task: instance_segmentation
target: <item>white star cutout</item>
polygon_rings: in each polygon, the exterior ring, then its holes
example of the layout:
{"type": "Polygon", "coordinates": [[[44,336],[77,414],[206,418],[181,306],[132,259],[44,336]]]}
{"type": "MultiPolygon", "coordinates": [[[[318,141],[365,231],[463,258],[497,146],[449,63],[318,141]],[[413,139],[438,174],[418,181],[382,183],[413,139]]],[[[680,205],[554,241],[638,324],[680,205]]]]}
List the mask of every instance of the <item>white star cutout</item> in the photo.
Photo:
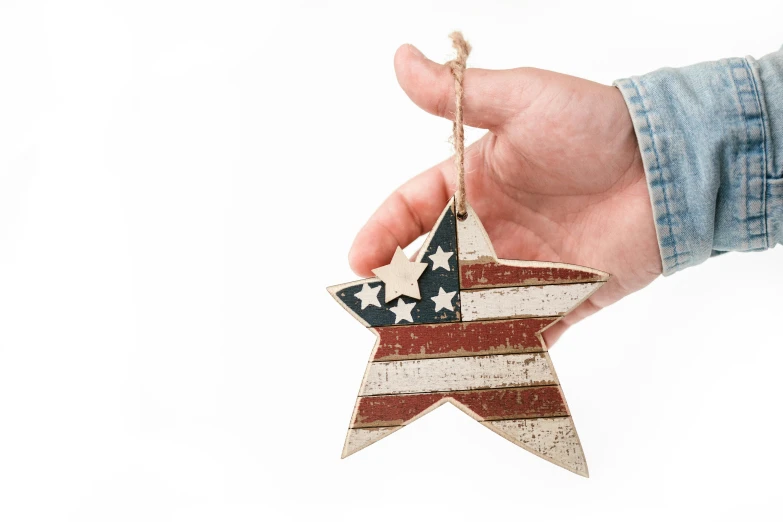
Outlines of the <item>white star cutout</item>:
{"type": "Polygon", "coordinates": [[[453,311],[454,310],[453,306],[452,301],[457,291],[445,292],[443,288],[440,286],[438,295],[431,298],[435,303],[435,310],[436,312],[444,308],[453,311]]]}
{"type": "Polygon", "coordinates": [[[453,252],[444,252],[440,246],[438,245],[436,253],[432,254],[428,256],[433,262],[432,270],[434,271],[438,268],[443,268],[448,271],[450,271],[450,267],[448,261],[451,256],[453,256],[453,252]]]}
{"type": "Polygon", "coordinates": [[[419,278],[427,267],[427,263],[415,262],[409,261],[400,247],[398,246],[390,264],[374,269],[373,273],[385,283],[385,300],[387,303],[402,295],[408,296],[416,299],[420,299],[420,293],[418,283],[419,278]]]}
{"type": "Polygon", "coordinates": [[[415,302],[409,303],[405,303],[403,299],[399,298],[395,307],[391,307],[390,309],[395,315],[395,324],[399,323],[399,322],[404,320],[409,322],[413,322],[412,318],[411,313],[416,304],[415,302]]]}
{"type": "Polygon", "coordinates": [[[378,299],[378,294],[381,288],[381,284],[376,287],[370,287],[369,284],[365,283],[360,291],[355,294],[355,298],[356,297],[361,300],[361,309],[363,310],[369,305],[380,307],[381,305],[378,299]]]}

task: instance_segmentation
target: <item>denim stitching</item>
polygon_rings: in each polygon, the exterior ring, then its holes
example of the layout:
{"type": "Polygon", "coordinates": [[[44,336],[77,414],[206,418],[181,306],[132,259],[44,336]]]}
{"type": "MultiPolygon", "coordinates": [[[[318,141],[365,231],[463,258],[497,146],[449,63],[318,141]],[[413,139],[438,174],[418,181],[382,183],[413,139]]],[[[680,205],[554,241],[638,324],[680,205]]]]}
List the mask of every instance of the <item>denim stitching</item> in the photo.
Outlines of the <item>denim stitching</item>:
{"type": "Polygon", "coordinates": [[[769,233],[767,225],[767,192],[766,194],[767,185],[766,178],[768,178],[769,166],[769,153],[767,149],[766,124],[764,108],[762,104],[760,87],[749,63],[746,57],[743,61],[750,79],[757,108],[761,122],[761,144],[763,161],[762,164],[767,171],[767,175],[762,174],[762,196],[761,200],[762,212],[762,229],[764,244],[764,249],[769,248],[769,233]]]}
{"type": "MultiPolygon", "coordinates": [[[[666,221],[668,228],[668,235],[671,239],[672,243],[673,252],[672,256],[666,256],[674,258],[674,265],[670,267],[673,271],[679,267],[679,255],[677,249],[677,241],[673,229],[667,193],[668,183],[664,178],[659,155],[655,144],[653,131],[647,108],[644,102],[644,98],[641,94],[638,84],[634,79],[630,79],[630,83],[633,85],[642,106],[643,110],[638,112],[643,113],[647,126],[647,133],[650,138],[652,151],[655,159],[655,168],[658,172],[658,181],[660,188],[664,205],[666,221]]],[[[651,168],[651,173],[655,169],[651,168]]]]}
{"type": "Polygon", "coordinates": [[[748,184],[748,179],[750,175],[750,162],[748,153],[750,138],[750,133],[747,120],[747,116],[742,99],[742,94],[739,88],[738,81],[734,73],[735,66],[729,63],[729,74],[733,82],[739,107],[740,116],[740,120],[743,124],[745,131],[745,143],[747,150],[740,152],[745,163],[745,171],[741,181],[744,186],[744,196],[745,210],[744,223],[746,228],[747,248],[750,248],[750,226],[748,218],[750,215],[750,210],[748,196],[750,192],[748,184]]]}
{"type": "MultiPolygon", "coordinates": [[[[737,69],[741,69],[752,77],[746,67],[746,63],[743,59],[739,64],[729,62],[728,66],[731,78],[734,85],[740,112],[740,117],[745,130],[745,149],[742,153],[745,165],[745,170],[742,182],[745,194],[745,216],[746,240],[745,249],[750,250],[755,249],[754,239],[760,237],[766,245],[765,224],[762,219],[762,234],[754,234],[751,229],[751,222],[754,218],[758,219],[762,216],[752,216],[750,207],[751,193],[751,178],[759,178],[764,186],[763,172],[755,176],[751,163],[751,157],[756,141],[752,137],[748,120],[752,117],[748,114],[743,97],[744,92],[740,90],[740,86],[748,83],[753,86],[749,80],[737,78],[735,74],[737,69]]],[[[761,154],[764,155],[763,140],[761,146],[761,154]]],[[[762,124],[761,135],[764,136],[762,124]]]]}

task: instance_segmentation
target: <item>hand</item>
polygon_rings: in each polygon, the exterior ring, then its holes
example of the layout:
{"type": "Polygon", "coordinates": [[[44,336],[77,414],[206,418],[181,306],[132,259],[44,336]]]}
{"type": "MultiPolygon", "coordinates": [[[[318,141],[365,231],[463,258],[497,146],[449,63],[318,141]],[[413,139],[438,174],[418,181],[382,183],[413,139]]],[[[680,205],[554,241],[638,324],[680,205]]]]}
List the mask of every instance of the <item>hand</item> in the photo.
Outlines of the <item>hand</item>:
{"type": "MultiPolygon", "coordinates": [[[[464,123],[490,131],[466,150],[465,162],[467,199],[479,215],[500,258],[563,262],[597,268],[613,275],[597,293],[543,334],[550,346],[568,326],[646,286],[661,273],[662,268],[647,185],[635,133],[624,100],[616,88],[544,70],[523,68],[499,71],[468,69],[465,74],[464,123]]],[[[398,245],[403,247],[430,230],[455,189],[454,160],[447,160],[409,180],[387,199],[357,235],[348,258],[353,269],[362,276],[370,276],[372,269],[387,263],[398,245]]],[[[454,117],[454,83],[449,68],[426,59],[414,46],[404,45],[395,54],[395,69],[399,83],[413,102],[426,111],[445,118],[454,117]]]]}

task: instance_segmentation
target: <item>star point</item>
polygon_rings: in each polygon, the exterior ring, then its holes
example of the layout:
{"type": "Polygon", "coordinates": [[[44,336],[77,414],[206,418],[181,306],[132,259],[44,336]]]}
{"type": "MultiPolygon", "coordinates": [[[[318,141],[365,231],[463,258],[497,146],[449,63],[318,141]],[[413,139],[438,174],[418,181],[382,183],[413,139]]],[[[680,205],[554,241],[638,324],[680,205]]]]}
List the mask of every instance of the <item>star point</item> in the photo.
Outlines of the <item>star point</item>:
{"type": "Polygon", "coordinates": [[[382,307],[378,299],[378,295],[381,289],[381,285],[374,287],[370,287],[368,283],[364,283],[361,290],[353,295],[361,301],[361,309],[363,310],[369,305],[377,307],[382,307]]]}
{"type": "Polygon", "coordinates": [[[420,299],[420,294],[418,280],[428,265],[425,263],[409,261],[402,249],[398,246],[390,264],[374,269],[373,273],[385,283],[385,302],[388,303],[399,296],[404,295],[416,299],[420,299]]]}
{"type": "Polygon", "coordinates": [[[434,271],[438,268],[443,268],[447,271],[450,271],[449,259],[453,256],[454,252],[445,252],[439,245],[436,252],[428,256],[432,261],[433,264],[432,269],[434,271]]]}
{"type": "Polygon", "coordinates": [[[436,312],[444,308],[453,311],[454,309],[452,301],[455,295],[456,295],[456,291],[449,292],[445,292],[441,286],[438,294],[430,299],[435,302],[435,310],[436,312]]]}
{"type": "Polygon", "coordinates": [[[413,319],[411,313],[416,304],[415,302],[409,303],[405,303],[403,299],[400,297],[397,302],[397,306],[389,308],[395,315],[395,325],[401,321],[407,321],[412,323],[413,319]]]}

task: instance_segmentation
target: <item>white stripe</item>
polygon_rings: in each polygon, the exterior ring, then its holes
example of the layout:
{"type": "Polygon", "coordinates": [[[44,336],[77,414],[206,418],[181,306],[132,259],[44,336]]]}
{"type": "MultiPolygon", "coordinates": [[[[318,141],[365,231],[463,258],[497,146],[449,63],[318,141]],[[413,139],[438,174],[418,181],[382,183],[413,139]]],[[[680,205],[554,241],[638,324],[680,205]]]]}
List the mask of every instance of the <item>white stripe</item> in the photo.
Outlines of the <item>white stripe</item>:
{"type": "Polygon", "coordinates": [[[583,451],[571,417],[557,417],[553,418],[545,418],[518,420],[484,421],[483,424],[512,442],[533,453],[580,475],[587,477],[588,471],[583,451]]]}
{"type": "Polygon", "coordinates": [[[357,428],[349,429],[346,438],[343,450],[342,458],[349,456],[387,436],[401,428],[402,426],[394,427],[366,428],[357,428]]]}
{"type": "Polygon", "coordinates": [[[471,207],[467,204],[467,217],[463,220],[457,220],[458,255],[459,261],[472,261],[489,258],[496,258],[495,252],[487,234],[476,214],[471,207]]]}
{"type": "Polygon", "coordinates": [[[460,302],[462,321],[473,321],[502,318],[548,316],[557,316],[565,314],[600,287],[602,282],[594,283],[564,284],[553,285],[497,288],[472,291],[464,290],[460,292],[460,302]]]}
{"type": "Polygon", "coordinates": [[[370,363],[359,396],[391,394],[447,391],[558,384],[548,356],[545,352],[535,354],[519,354],[410,360],[370,363]]]}

